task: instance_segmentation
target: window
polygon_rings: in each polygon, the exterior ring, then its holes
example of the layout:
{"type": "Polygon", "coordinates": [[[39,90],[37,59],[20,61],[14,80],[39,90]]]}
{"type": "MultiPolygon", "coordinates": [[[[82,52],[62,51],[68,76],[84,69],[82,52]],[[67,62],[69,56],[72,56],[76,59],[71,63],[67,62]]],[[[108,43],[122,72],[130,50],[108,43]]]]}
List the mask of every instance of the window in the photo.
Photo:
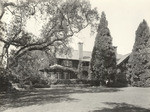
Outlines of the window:
{"type": "Polygon", "coordinates": [[[82,65],[85,66],[89,66],[89,62],[82,62],[82,65]]]}
{"type": "Polygon", "coordinates": [[[66,60],[64,60],[63,63],[64,66],[68,67],[72,67],[72,61],[66,60]]]}

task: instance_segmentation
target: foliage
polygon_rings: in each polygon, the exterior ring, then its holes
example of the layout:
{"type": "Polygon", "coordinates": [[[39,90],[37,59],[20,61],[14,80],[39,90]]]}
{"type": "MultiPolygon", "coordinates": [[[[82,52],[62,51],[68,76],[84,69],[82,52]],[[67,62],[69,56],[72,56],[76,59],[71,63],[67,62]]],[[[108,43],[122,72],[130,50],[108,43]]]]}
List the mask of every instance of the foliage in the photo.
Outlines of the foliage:
{"type": "Polygon", "coordinates": [[[99,20],[98,19],[98,14],[96,10],[97,9],[91,9],[90,3],[86,1],[74,0],[61,1],[59,0],[45,0],[39,1],[26,0],[24,1],[19,1],[15,3],[8,3],[6,2],[2,3],[2,8],[7,10],[3,12],[5,14],[6,11],[11,12],[12,16],[12,19],[9,26],[10,26],[9,30],[7,31],[9,34],[7,38],[7,39],[0,37],[0,41],[1,41],[6,44],[5,45],[6,52],[2,52],[5,54],[6,53],[8,58],[8,50],[10,46],[11,44],[19,49],[15,52],[14,57],[16,60],[23,55],[28,51],[37,50],[42,50],[47,48],[51,46],[55,48],[66,48],[68,47],[69,37],[71,37],[76,33],[80,32],[83,29],[90,25],[94,27],[93,21],[99,20]],[[32,34],[31,38],[27,38],[26,34],[29,33],[21,33],[26,31],[25,29],[27,24],[26,24],[28,19],[29,21],[31,17],[35,17],[35,19],[39,19],[39,17],[44,24],[41,30],[41,34],[40,38],[33,39],[34,36],[32,34]],[[24,34],[20,36],[19,37],[20,34],[24,34]],[[25,43],[21,42],[25,41],[25,43]]]}
{"type": "Polygon", "coordinates": [[[150,81],[149,83],[150,75],[150,47],[149,49],[150,45],[150,31],[146,21],[144,19],[143,22],[141,22],[136,32],[136,36],[135,41],[133,48],[132,53],[129,59],[128,72],[128,77],[130,78],[131,84],[131,85],[136,86],[150,86],[150,81]]]}
{"type": "Polygon", "coordinates": [[[11,83],[9,81],[8,77],[4,77],[4,74],[3,77],[1,74],[0,76],[0,83],[1,87],[0,88],[0,92],[7,91],[11,91],[12,87],[11,83]]]}
{"type": "MultiPolygon", "coordinates": [[[[44,81],[48,82],[48,76],[43,76],[43,74],[38,70],[45,68],[49,66],[49,64],[54,64],[54,60],[55,60],[52,54],[51,54],[47,52],[37,50],[37,51],[28,52],[20,58],[19,57],[18,64],[18,65],[12,68],[11,67],[11,71],[12,75],[17,76],[18,80],[19,78],[19,83],[23,85],[26,84],[30,85],[31,83],[31,86],[35,84],[36,83],[42,83],[42,80],[46,80],[44,81]]],[[[11,62],[11,57],[10,60],[11,62]]]]}
{"type": "Polygon", "coordinates": [[[15,90],[12,85],[11,82],[12,81],[16,78],[12,76],[11,76],[9,71],[7,71],[2,67],[0,67],[0,84],[1,88],[0,86],[0,92],[14,92],[15,90]],[[11,81],[10,82],[10,80],[11,80],[11,81]]]}
{"type": "Polygon", "coordinates": [[[128,56],[125,61],[124,61],[120,64],[117,65],[117,72],[115,80],[115,82],[119,84],[120,86],[120,84],[125,86],[129,85],[127,84],[131,82],[128,81],[128,77],[126,73],[127,73],[128,67],[127,69],[128,64],[127,60],[129,59],[129,56],[128,56]]]}
{"type": "Polygon", "coordinates": [[[46,84],[41,84],[37,83],[32,86],[35,88],[49,88],[51,86],[46,84]]]}
{"type": "Polygon", "coordinates": [[[93,80],[79,79],[60,79],[56,80],[53,84],[55,85],[60,84],[65,84],[69,86],[69,85],[72,86],[81,85],[79,84],[83,85],[88,86],[86,85],[91,86],[99,86],[100,85],[100,81],[98,80],[93,80]]]}
{"type": "Polygon", "coordinates": [[[92,53],[92,58],[90,63],[91,77],[92,79],[96,79],[101,80],[101,82],[102,86],[105,82],[107,79],[110,83],[111,80],[114,81],[116,72],[116,62],[115,47],[112,46],[112,38],[110,34],[110,32],[107,26],[108,26],[108,23],[105,16],[104,12],[102,12],[102,13],[99,26],[98,27],[98,32],[95,40],[95,44],[92,53]]]}

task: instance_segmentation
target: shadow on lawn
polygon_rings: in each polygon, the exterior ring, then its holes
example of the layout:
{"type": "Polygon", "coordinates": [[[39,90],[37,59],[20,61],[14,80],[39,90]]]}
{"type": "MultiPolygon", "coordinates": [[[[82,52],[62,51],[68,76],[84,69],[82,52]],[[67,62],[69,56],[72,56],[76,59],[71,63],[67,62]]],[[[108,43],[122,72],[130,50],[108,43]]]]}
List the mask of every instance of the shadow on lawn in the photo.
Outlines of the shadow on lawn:
{"type": "Polygon", "coordinates": [[[90,88],[86,88],[82,89],[82,88],[77,91],[79,93],[96,93],[109,92],[109,93],[114,92],[123,91],[119,89],[121,88],[114,88],[100,87],[88,87],[90,88]]]}
{"type": "Polygon", "coordinates": [[[94,87],[96,88],[70,88],[52,89],[42,89],[36,90],[24,91],[16,92],[12,93],[0,94],[0,111],[2,111],[6,109],[11,107],[11,108],[27,106],[34,105],[40,105],[48,103],[56,103],[64,101],[78,101],[78,99],[70,98],[69,95],[73,93],[92,93],[109,92],[115,92],[120,91],[119,89],[115,88],[99,88],[94,87]]]}
{"type": "Polygon", "coordinates": [[[34,105],[39,105],[49,103],[55,103],[65,101],[72,101],[72,100],[76,101],[77,100],[69,97],[70,90],[66,91],[63,89],[53,89],[55,90],[51,89],[53,90],[39,90],[25,91],[12,93],[6,94],[1,95],[0,98],[0,111],[2,111],[10,107],[14,108],[17,107],[27,106],[34,105]]]}
{"type": "Polygon", "coordinates": [[[110,103],[106,102],[108,103],[104,103],[111,106],[114,108],[109,109],[111,108],[105,108],[101,110],[95,110],[91,112],[150,112],[150,109],[147,109],[140,107],[135,106],[130,104],[122,103],[110,103]]]}

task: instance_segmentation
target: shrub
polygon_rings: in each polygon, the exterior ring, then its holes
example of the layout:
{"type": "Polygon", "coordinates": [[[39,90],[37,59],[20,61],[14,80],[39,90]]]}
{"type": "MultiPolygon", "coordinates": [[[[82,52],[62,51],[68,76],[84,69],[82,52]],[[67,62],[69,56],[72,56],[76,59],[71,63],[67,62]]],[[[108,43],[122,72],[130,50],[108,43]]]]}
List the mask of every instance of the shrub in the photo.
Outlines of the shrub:
{"type": "Polygon", "coordinates": [[[79,79],[58,79],[57,81],[56,79],[54,83],[51,83],[55,85],[60,84],[73,85],[86,85],[95,86],[99,86],[100,85],[100,81],[98,80],[93,80],[79,79]]]}
{"type": "Polygon", "coordinates": [[[1,68],[0,69],[0,92],[12,92],[10,91],[14,90],[11,83],[10,84],[9,76],[6,71],[5,69],[1,68]]]}
{"type": "Polygon", "coordinates": [[[39,84],[37,83],[32,86],[35,88],[49,88],[51,86],[49,85],[39,84]]]}
{"type": "Polygon", "coordinates": [[[127,87],[128,83],[115,82],[113,83],[108,85],[108,87],[127,87]]]}
{"type": "Polygon", "coordinates": [[[100,86],[100,80],[89,80],[90,84],[90,86],[100,86]]]}
{"type": "Polygon", "coordinates": [[[12,87],[11,83],[9,82],[8,78],[2,75],[0,75],[0,84],[1,88],[0,86],[0,92],[5,91],[9,91],[12,87]]]}
{"type": "Polygon", "coordinates": [[[149,77],[146,81],[145,86],[146,87],[150,87],[150,79],[149,77]]]}

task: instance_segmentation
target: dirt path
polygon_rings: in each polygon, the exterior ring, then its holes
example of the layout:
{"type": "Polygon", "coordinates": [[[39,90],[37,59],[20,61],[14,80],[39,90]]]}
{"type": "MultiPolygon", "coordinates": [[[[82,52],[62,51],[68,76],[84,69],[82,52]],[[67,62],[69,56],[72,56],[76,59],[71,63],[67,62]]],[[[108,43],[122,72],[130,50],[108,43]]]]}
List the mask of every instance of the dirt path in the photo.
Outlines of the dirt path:
{"type": "Polygon", "coordinates": [[[35,105],[22,107],[14,108],[10,108],[4,111],[5,112],[150,112],[150,88],[133,88],[129,87],[131,88],[123,88],[116,92],[109,92],[91,93],[74,93],[69,95],[69,98],[74,100],[65,101],[54,103],[49,103],[41,105],[35,105]]]}

